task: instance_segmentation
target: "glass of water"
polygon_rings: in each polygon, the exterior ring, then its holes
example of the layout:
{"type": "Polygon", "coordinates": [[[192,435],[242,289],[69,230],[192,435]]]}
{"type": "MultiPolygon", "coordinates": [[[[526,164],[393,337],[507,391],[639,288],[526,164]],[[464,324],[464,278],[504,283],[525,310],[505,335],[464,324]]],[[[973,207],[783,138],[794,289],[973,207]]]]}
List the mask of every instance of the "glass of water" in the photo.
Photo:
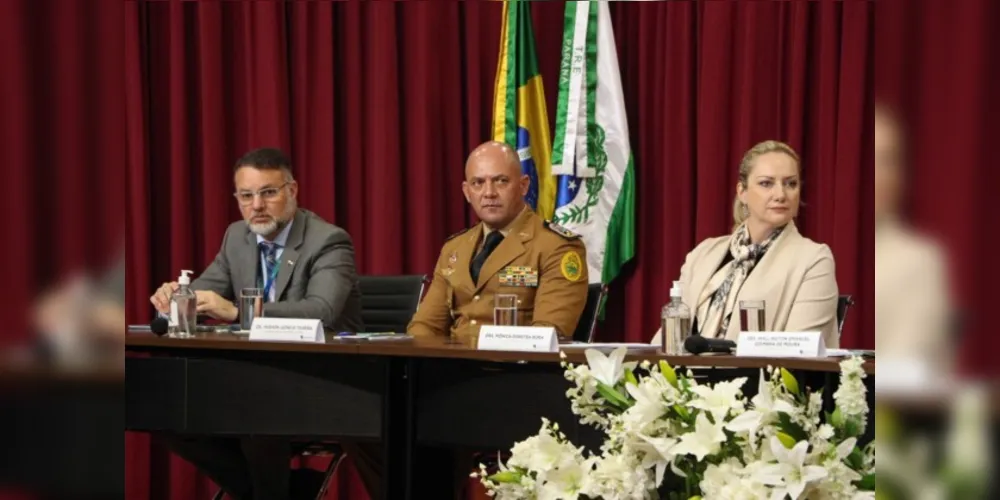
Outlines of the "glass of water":
{"type": "Polygon", "coordinates": [[[241,291],[239,302],[239,316],[240,330],[246,332],[250,330],[254,319],[263,316],[263,290],[259,288],[246,288],[241,291]]]}
{"type": "Polygon", "coordinates": [[[765,322],[765,301],[761,300],[745,300],[739,302],[741,327],[741,331],[748,332],[757,332],[764,331],[766,327],[765,322]]]}
{"type": "Polygon", "coordinates": [[[518,296],[511,294],[499,294],[495,296],[494,319],[494,324],[498,326],[518,326],[517,320],[518,296]]]}

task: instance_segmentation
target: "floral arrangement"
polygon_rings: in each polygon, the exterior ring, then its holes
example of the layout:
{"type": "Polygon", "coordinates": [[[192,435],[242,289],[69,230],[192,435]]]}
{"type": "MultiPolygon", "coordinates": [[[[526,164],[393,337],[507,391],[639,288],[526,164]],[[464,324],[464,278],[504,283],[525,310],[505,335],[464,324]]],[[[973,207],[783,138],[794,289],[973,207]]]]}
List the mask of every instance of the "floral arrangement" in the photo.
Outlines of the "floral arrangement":
{"type": "Polygon", "coordinates": [[[840,386],[834,396],[836,411],[822,416],[822,393],[805,391],[791,373],[783,369],[762,370],[757,394],[748,402],[741,392],[747,378],[709,385],[700,384],[690,370],[684,375],[666,363],[624,363],[626,349],[620,348],[607,355],[592,349],[586,351],[587,365],[574,366],[564,360],[565,377],[575,385],[566,393],[579,420],[602,431],[607,436],[598,455],[570,443],[557,425],[543,418],[540,433],[514,445],[507,463],[499,462],[499,470],[491,475],[483,465],[473,477],[479,478],[490,496],[500,499],[670,499],[780,500],[817,499],[875,499],[875,466],[874,443],[861,450],[857,442],[867,426],[868,411],[862,359],[852,358],[842,361],[840,386]]]}

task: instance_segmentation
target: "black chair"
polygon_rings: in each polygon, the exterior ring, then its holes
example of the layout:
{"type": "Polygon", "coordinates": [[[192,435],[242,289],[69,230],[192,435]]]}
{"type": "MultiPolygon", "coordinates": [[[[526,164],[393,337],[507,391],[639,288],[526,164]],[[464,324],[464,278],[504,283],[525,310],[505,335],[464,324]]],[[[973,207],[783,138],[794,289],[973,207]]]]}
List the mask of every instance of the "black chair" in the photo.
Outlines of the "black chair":
{"type": "Polygon", "coordinates": [[[845,323],[846,317],[849,310],[855,303],[855,302],[851,295],[841,295],[838,300],[837,314],[838,328],[838,335],[842,334],[843,327],[845,323]]]}
{"type": "Polygon", "coordinates": [[[591,284],[588,288],[587,301],[573,336],[573,341],[580,342],[592,343],[596,328],[600,306],[607,294],[608,286],[601,284],[591,284]]]}
{"type": "MultiPolygon", "coordinates": [[[[346,455],[342,451],[339,445],[332,443],[296,443],[293,448],[289,458],[314,456],[321,457],[330,457],[330,461],[323,471],[305,467],[292,469],[290,477],[290,493],[289,498],[293,500],[303,500],[307,499],[320,500],[324,498],[329,487],[330,482],[346,455]]],[[[223,490],[219,489],[212,500],[223,500],[227,496],[223,490]]]]}
{"type": "Polygon", "coordinates": [[[383,332],[404,333],[421,300],[427,281],[426,275],[406,275],[404,276],[362,276],[359,280],[361,295],[362,318],[367,332],[383,332]]]}

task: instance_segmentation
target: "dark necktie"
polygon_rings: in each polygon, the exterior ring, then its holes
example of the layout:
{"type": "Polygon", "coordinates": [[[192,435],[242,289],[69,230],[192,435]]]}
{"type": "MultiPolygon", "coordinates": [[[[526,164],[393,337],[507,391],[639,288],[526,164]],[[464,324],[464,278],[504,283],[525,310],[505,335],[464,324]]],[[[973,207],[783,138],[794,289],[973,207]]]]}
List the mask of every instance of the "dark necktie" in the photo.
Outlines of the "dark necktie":
{"type": "Polygon", "coordinates": [[[492,252],[497,248],[504,238],[503,234],[498,231],[492,231],[486,236],[483,248],[474,258],[470,264],[470,274],[475,285],[479,283],[479,275],[482,267],[492,252]]]}

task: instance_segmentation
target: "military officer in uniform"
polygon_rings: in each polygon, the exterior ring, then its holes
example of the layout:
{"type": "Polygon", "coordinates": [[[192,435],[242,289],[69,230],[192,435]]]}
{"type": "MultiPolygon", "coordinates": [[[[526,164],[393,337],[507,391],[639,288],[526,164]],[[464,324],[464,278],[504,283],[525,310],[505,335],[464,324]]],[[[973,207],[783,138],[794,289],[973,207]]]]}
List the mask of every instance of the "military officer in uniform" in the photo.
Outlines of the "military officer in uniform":
{"type": "Polygon", "coordinates": [[[579,236],[553,223],[544,220],[528,207],[524,200],[530,186],[530,178],[522,174],[519,156],[509,145],[498,142],[487,142],[471,153],[466,165],[466,179],[463,185],[464,195],[482,222],[449,238],[442,249],[429,290],[408,328],[408,333],[417,336],[451,336],[463,340],[478,337],[480,325],[493,323],[494,297],[498,294],[517,295],[517,322],[519,326],[553,326],[561,339],[570,339],[586,304],[588,285],[585,245],[579,236]]]}
{"type": "MultiPolygon", "coordinates": [[[[571,338],[586,302],[588,285],[585,245],[578,236],[540,218],[523,202],[531,181],[522,173],[518,155],[510,146],[497,142],[488,142],[478,147],[468,158],[463,191],[482,223],[449,238],[442,249],[429,290],[408,327],[408,333],[417,337],[446,336],[453,335],[462,340],[477,338],[480,325],[493,323],[494,295],[509,294],[518,296],[518,325],[523,326],[552,326],[562,338],[571,338]]],[[[356,446],[346,452],[353,457],[370,496],[379,499],[383,467],[381,451],[377,446],[356,446]]],[[[469,474],[463,467],[470,463],[469,454],[458,452],[465,459],[456,461],[456,495],[469,474]]]]}

